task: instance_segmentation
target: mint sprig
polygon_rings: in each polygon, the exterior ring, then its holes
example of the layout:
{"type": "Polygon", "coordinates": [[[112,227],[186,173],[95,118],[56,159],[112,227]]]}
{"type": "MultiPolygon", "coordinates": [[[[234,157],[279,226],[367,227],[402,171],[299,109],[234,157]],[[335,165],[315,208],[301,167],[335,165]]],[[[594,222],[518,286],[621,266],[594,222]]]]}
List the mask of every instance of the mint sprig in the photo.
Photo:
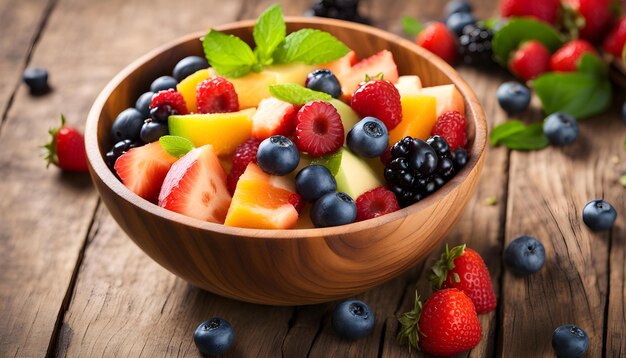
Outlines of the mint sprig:
{"type": "Polygon", "coordinates": [[[492,146],[503,145],[511,149],[518,150],[539,150],[549,146],[549,141],[543,133],[543,123],[535,123],[527,125],[518,120],[510,120],[495,127],[492,131],[490,137],[490,142],[492,146]]]}
{"type": "Polygon", "coordinates": [[[342,57],[347,54],[350,50],[347,46],[330,34],[319,30],[306,28],[299,30],[288,35],[283,43],[276,50],[274,54],[274,61],[277,63],[290,63],[297,62],[312,65],[326,63],[342,57]]]}
{"type": "Polygon", "coordinates": [[[264,65],[269,65],[274,61],[272,56],[275,50],[281,42],[285,39],[286,33],[286,26],[280,4],[275,4],[264,11],[259,17],[253,29],[253,37],[257,46],[255,51],[259,62],[264,65]]]}
{"type": "Polygon", "coordinates": [[[183,137],[171,135],[167,135],[159,138],[159,142],[163,149],[171,155],[178,158],[182,157],[194,148],[193,143],[188,139],[183,137]]]}
{"type": "Polygon", "coordinates": [[[249,45],[234,35],[228,35],[215,30],[210,30],[205,36],[203,40],[203,47],[207,60],[218,73],[225,76],[234,78],[241,77],[254,69],[260,71],[257,59],[249,45]]]}
{"type": "Polygon", "coordinates": [[[333,97],[328,94],[323,92],[315,91],[294,83],[287,83],[283,84],[270,85],[269,90],[273,97],[292,104],[299,105],[303,105],[309,102],[317,100],[329,101],[333,97]]]}

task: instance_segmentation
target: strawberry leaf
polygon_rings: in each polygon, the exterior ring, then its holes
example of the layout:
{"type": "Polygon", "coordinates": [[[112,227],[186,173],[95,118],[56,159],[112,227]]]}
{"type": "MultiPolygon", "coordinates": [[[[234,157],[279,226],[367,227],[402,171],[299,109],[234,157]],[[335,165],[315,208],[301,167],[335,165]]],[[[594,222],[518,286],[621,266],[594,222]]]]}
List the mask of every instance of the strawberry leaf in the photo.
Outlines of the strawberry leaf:
{"type": "Polygon", "coordinates": [[[544,44],[552,53],[561,47],[564,41],[561,35],[550,25],[540,21],[528,18],[515,18],[507,23],[498,31],[495,34],[492,42],[493,52],[496,59],[500,64],[506,67],[511,54],[514,51],[524,42],[532,40],[537,40],[544,44]]]}
{"type": "Polygon", "coordinates": [[[412,36],[416,36],[424,29],[424,25],[421,22],[414,18],[410,16],[404,16],[402,19],[402,26],[403,30],[407,35],[412,36]]]}
{"type": "Polygon", "coordinates": [[[49,164],[59,165],[59,161],[57,153],[57,136],[60,130],[65,126],[66,120],[63,114],[60,115],[61,125],[55,128],[49,129],[48,133],[50,134],[51,138],[49,142],[42,146],[42,147],[46,149],[45,159],[46,161],[46,169],[51,165],[49,164]]]}
{"type": "Polygon", "coordinates": [[[420,298],[416,290],[415,297],[414,306],[412,310],[402,314],[398,320],[401,327],[396,339],[403,345],[408,340],[409,351],[413,348],[419,349],[419,328],[418,324],[423,308],[420,298]]]}
{"type": "MultiPolygon", "coordinates": [[[[463,255],[467,245],[463,244],[453,248],[451,251],[447,244],[445,251],[431,269],[429,276],[429,280],[433,291],[439,290],[447,279],[449,271],[455,268],[454,260],[463,255]]],[[[458,283],[460,279],[457,274],[453,279],[458,283]]]]}

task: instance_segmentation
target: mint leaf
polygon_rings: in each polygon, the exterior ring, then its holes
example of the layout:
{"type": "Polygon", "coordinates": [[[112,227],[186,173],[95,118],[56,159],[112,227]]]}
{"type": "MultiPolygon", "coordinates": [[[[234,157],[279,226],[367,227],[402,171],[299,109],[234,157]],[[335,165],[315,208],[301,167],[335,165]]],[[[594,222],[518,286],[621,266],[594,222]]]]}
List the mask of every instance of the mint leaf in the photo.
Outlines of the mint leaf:
{"type": "Polygon", "coordinates": [[[315,91],[293,83],[286,83],[282,84],[271,85],[269,88],[270,93],[275,97],[286,102],[298,105],[303,105],[311,101],[320,100],[328,101],[333,98],[327,93],[315,91]]]}
{"type": "Polygon", "coordinates": [[[407,35],[412,36],[416,36],[424,29],[424,25],[416,19],[412,17],[408,16],[404,16],[402,19],[402,26],[403,30],[407,35]]]}
{"type": "Polygon", "coordinates": [[[211,66],[220,74],[224,76],[234,78],[241,77],[253,70],[258,69],[258,64],[255,56],[249,45],[236,36],[230,35],[211,29],[205,36],[203,40],[203,48],[207,59],[211,66]]]}
{"type": "Polygon", "coordinates": [[[490,138],[490,143],[493,147],[499,144],[501,140],[514,134],[522,131],[526,129],[526,125],[522,122],[518,120],[510,120],[497,126],[491,131],[490,138]]]}
{"type": "Polygon", "coordinates": [[[577,71],[580,72],[591,74],[595,76],[605,78],[608,74],[608,66],[597,56],[593,54],[589,53],[584,53],[580,59],[577,64],[577,71]]]}
{"type": "Polygon", "coordinates": [[[257,47],[255,49],[259,62],[265,65],[269,65],[273,62],[272,55],[279,44],[285,39],[286,33],[286,27],[281,7],[278,3],[266,9],[261,15],[260,15],[255,24],[253,31],[253,36],[257,47]]]}
{"type": "Polygon", "coordinates": [[[535,123],[527,126],[521,122],[516,120],[511,120],[500,125],[493,129],[490,139],[491,144],[494,145],[501,144],[511,149],[518,150],[537,150],[542,149],[548,146],[549,142],[543,133],[543,123],[535,123]]]}
{"type": "Polygon", "coordinates": [[[193,143],[188,139],[183,137],[171,135],[167,135],[159,138],[159,142],[163,149],[171,155],[178,158],[182,157],[194,148],[193,143]]]}
{"type": "Polygon", "coordinates": [[[285,39],[276,49],[273,55],[275,63],[293,63],[295,62],[313,65],[326,63],[342,57],[347,54],[350,50],[347,46],[330,34],[323,31],[312,29],[302,29],[288,35],[285,39]]]}
{"type": "Polygon", "coordinates": [[[511,53],[519,47],[521,43],[531,40],[538,40],[543,44],[552,52],[556,51],[563,43],[561,35],[550,25],[536,20],[524,18],[518,18],[510,21],[506,24],[498,31],[496,32],[492,41],[493,52],[496,59],[501,65],[506,66],[508,62],[511,53]]]}
{"type": "Polygon", "coordinates": [[[484,20],[478,21],[478,25],[486,28],[495,32],[499,31],[503,26],[507,23],[505,19],[498,18],[496,17],[492,17],[494,18],[489,18],[484,20]]]}

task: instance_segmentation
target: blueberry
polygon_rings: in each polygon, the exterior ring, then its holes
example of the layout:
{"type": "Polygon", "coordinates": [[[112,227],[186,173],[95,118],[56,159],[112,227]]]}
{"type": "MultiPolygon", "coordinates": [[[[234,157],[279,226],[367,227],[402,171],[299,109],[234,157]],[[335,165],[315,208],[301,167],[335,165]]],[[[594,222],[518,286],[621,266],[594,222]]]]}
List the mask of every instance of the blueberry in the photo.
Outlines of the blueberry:
{"type": "Polygon", "coordinates": [[[612,229],[617,217],[617,213],[615,209],[611,204],[604,200],[593,200],[587,203],[583,209],[583,222],[593,231],[606,231],[612,229]]]}
{"type": "Polygon", "coordinates": [[[625,101],[622,108],[622,115],[624,123],[626,124],[626,101],[625,101]]]}
{"type": "Polygon", "coordinates": [[[371,333],[374,327],[375,319],[375,315],[364,302],[357,300],[348,300],[338,304],[333,313],[332,320],[332,327],[337,334],[342,337],[350,340],[354,340],[365,337],[371,333]]]}
{"type": "Polygon", "coordinates": [[[161,137],[169,134],[168,124],[167,123],[151,121],[153,120],[149,119],[144,122],[140,132],[140,136],[141,140],[145,143],[149,143],[157,141],[161,137]]]}
{"type": "Polygon", "coordinates": [[[32,94],[43,94],[49,90],[48,81],[48,73],[46,69],[42,68],[26,68],[23,73],[23,80],[28,87],[32,94]]]}
{"type": "Polygon", "coordinates": [[[448,17],[453,14],[456,13],[472,13],[473,9],[471,4],[467,1],[463,0],[453,0],[449,2],[448,3],[445,8],[446,17],[448,17]]]}
{"type": "Polygon", "coordinates": [[[510,81],[511,82],[506,82],[500,85],[497,91],[497,99],[501,107],[508,113],[514,113],[521,112],[527,109],[531,100],[531,94],[530,89],[518,82],[510,81]]]}
{"type": "Polygon", "coordinates": [[[510,269],[515,273],[519,275],[527,275],[538,271],[543,267],[545,260],[545,249],[541,242],[533,237],[524,235],[516,238],[508,245],[504,252],[504,260],[510,269]]]}
{"type": "Polygon", "coordinates": [[[203,69],[208,68],[208,63],[206,59],[202,57],[196,56],[188,56],[179,61],[175,66],[173,70],[173,77],[179,82],[199,70],[203,69]]]}
{"type": "Polygon", "coordinates": [[[352,127],[352,128],[348,133],[346,141],[347,145],[353,152],[362,157],[372,158],[384,154],[389,144],[389,137],[387,129],[384,123],[373,117],[365,117],[352,127]]]}
{"type": "Polygon", "coordinates": [[[318,69],[308,74],[306,79],[305,86],[310,89],[317,91],[326,93],[330,95],[334,98],[338,98],[342,95],[342,90],[338,80],[334,74],[330,70],[324,69],[318,69]]]}
{"type": "Polygon", "coordinates": [[[105,155],[105,161],[109,167],[113,170],[114,169],[114,165],[117,159],[123,154],[129,150],[136,147],[140,146],[141,144],[137,142],[133,142],[127,139],[115,143],[111,150],[108,151],[105,155]]]}
{"type": "Polygon", "coordinates": [[[142,117],[146,118],[150,117],[150,108],[149,108],[154,92],[144,92],[136,101],[135,108],[144,116],[142,117]]]}
{"type": "Polygon", "coordinates": [[[565,113],[555,113],[547,117],[543,125],[543,131],[545,136],[547,137],[551,144],[558,146],[564,146],[570,144],[575,141],[579,133],[579,127],[575,118],[565,113]]]}
{"type": "Polygon", "coordinates": [[[178,82],[176,79],[170,76],[161,76],[156,79],[151,83],[150,87],[150,91],[156,93],[162,90],[173,89],[175,89],[178,82]]]}
{"type": "Polygon", "coordinates": [[[145,118],[136,108],[127,108],[117,116],[112,126],[111,133],[114,143],[125,139],[136,141],[140,139],[140,132],[145,118]]]}
{"type": "Polygon", "coordinates": [[[296,188],[297,193],[306,201],[313,202],[328,193],[336,191],[336,181],[334,177],[326,167],[321,165],[310,165],[299,171],[295,178],[296,188]]]}
{"type": "Polygon", "coordinates": [[[353,199],[348,195],[342,192],[332,192],[326,194],[317,200],[313,205],[310,212],[310,216],[313,223],[316,227],[324,227],[337,226],[352,223],[356,218],[356,205],[353,199]]]}
{"type": "Polygon", "coordinates": [[[170,115],[178,114],[176,113],[178,112],[174,109],[168,104],[163,104],[161,105],[150,109],[150,113],[149,114],[151,119],[157,122],[161,122],[165,123],[167,122],[170,115]]]}
{"type": "Polygon", "coordinates": [[[457,170],[465,166],[469,160],[469,156],[467,152],[464,148],[459,147],[454,150],[453,154],[455,166],[457,170]]]}
{"type": "Polygon", "coordinates": [[[438,158],[434,149],[426,142],[416,138],[415,138],[410,141],[408,158],[412,167],[419,173],[423,175],[429,175],[436,170],[438,163],[438,158]]]}
{"type": "Polygon", "coordinates": [[[476,23],[476,18],[470,13],[462,12],[458,12],[450,15],[446,20],[446,26],[453,32],[459,36],[463,34],[463,28],[468,25],[476,23]]]}
{"type": "Polygon", "coordinates": [[[234,342],[235,338],[234,330],[229,322],[220,318],[215,317],[201,323],[196,329],[194,333],[194,341],[199,350],[204,354],[211,356],[221,355],[227,352],[234,342]]]}
{"type": "Polygon", "coordinates": [[[259,146],[257,154],[257,164],[267,173],[275,175],[285,175],[293,171],[299,165],[300,156],[297,148],[291,140],[283,136],[277,135],[276,136],[272,136],[262,141],[259,146]]]}
{"type": "Polygon", "coordinates": [[[553,332],[552,339],[552,346],[556,354],[560,358],[577,358],[583,355],[587,351],[589,344],[589,338],[586,332],[577,326],[575,325],[564,325],[559,327],[553,332]]]}

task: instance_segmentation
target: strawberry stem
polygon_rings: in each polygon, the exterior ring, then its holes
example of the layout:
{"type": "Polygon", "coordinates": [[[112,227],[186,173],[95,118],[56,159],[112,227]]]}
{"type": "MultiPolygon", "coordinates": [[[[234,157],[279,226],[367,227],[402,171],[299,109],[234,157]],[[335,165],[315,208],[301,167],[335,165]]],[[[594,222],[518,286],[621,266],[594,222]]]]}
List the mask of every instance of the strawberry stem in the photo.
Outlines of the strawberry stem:
{"type": "Polygon", "coordinates": [[[50,164],[58,165],[59,162],[56,147],[57,149],[57,136],[61,128],[65,127],[66,119],[62,113],[60,116],[61,121],[61,125],[59,127],[50,129],[48,132],[51,136],[50,142],[49,142],[42,146],[42,147],[46,149],[45,159],[47,163],[45,168],[48,168],[50,164]]]}
{"type": "Polygon", "coordinates": [[[398,341],[403,345],[408,340],[409,351],[414,348],[419,350],[419,334],[420,332],[418,323],[422,312],[423,306],[420,297],[416,290],[415,295],[416,295],[413,309],[403,314],[398,320],[401,325],[401,329],[397,337],[398,341]]]}
{"type": "MultiPolygon", "coordinates": [[[[450,249],[446,244],[446,249],[437,262],[432,266],[429,278],[433,291],[436,291],[440,289],[447,278],[449,271],[455,268],[454,260],[463,255],[467,245],[463,244],[450,249]]],[[[460,278],[457,273],[453,277],[456,283],[460,283],[460,278]]]]}

